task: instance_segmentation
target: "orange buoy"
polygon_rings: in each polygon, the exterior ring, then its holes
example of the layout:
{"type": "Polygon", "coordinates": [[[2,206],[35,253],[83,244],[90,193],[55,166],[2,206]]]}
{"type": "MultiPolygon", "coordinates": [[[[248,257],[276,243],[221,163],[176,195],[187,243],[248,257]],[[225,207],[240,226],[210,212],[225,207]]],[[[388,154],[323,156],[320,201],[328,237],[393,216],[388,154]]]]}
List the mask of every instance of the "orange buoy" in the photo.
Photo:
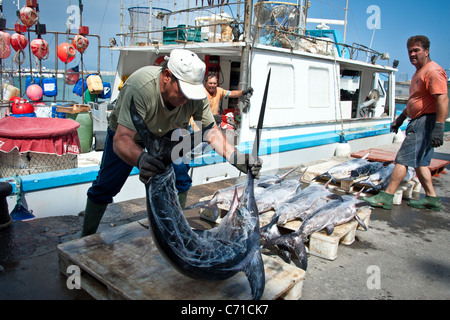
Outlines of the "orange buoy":
{"type": "Polygon", "coordinates": [[[71,62],[75,57],[75,53],[76,55],[75,47],[71,44],[67,43],[63,43],[58,46],[57,53],[58,57],[62,62],[66,63],[71,62]]]}
{"type": "Polygon", "coordinates": [[[89,42],[88,38],[82,35],[78,34],[73,39],[72,43],[78,52],[83,53],[87,48],[89,44],[89,42]]]}

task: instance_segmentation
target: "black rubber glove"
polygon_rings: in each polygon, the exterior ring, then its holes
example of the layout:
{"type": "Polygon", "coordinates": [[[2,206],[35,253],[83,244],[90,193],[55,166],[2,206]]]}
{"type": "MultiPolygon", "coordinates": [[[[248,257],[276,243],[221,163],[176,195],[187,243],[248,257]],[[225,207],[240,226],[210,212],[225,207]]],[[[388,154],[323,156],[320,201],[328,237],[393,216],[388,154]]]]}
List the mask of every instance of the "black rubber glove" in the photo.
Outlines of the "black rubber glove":
{"type": "Polygon", "coordinates": [[[151,178],[163,172],[165,169],[163,162],[156,158],[150,155],[145,151],[140,154],[137,162],[137,166],[139,170],[139,180],[145,184],[149,182],[151,178]]]}
{"type": "Polygon", "coordinates": [[[437,148],[443,145],[445,123],[437,122],[436,121],[435,126],[432,132],[431,140],[431,144],[433,148],[437,148]]]}
{"type": "Polygon", "coordinates": [[[240,171],[246,174],[248,173],[248,169],[250,169],[253,177],[258,178],[262,165],[262,160],[258,157],[255,162],[255,160],[252,155],[247,153],[243,154],[237,150],[232,153],[232,154],[229,160],[230,163],[240,171]]]}
{"type": "Polygon", "coordinates": [[[245,95],[246,95],[250,93],[252,96],[254,89],[251,87],[246,88],[248,89],[242,90],[242,94],[245,95]]]}
{"type": "Polygon", "coordinates": [[[390,132],[398,133],[398,130],[403,123],[404,121],[407,117],[402,112],[399,117],[393,121],[390,128],[390,132]]]}

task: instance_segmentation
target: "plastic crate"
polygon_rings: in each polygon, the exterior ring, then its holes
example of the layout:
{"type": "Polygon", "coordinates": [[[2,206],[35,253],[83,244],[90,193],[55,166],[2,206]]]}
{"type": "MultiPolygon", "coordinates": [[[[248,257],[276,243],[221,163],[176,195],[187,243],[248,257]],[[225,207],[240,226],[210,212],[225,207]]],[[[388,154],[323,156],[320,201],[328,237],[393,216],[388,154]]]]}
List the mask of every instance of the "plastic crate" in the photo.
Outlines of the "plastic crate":
{"type": "Polygon", "coordinates": [[[192,42],[202,42],[201,32],[201,28],[199,27],[195,28],[191,28],[187,30],[187,41],[192,42]]]}
{"type": "Polygon", "coordinates": [[[171,28],[163,27],[163,44],[173,44],[177,43],[177,40],[186,41],[186,29],[182,29],[186,27],[185,25],[178,25],[177,27],[171,28]]]}

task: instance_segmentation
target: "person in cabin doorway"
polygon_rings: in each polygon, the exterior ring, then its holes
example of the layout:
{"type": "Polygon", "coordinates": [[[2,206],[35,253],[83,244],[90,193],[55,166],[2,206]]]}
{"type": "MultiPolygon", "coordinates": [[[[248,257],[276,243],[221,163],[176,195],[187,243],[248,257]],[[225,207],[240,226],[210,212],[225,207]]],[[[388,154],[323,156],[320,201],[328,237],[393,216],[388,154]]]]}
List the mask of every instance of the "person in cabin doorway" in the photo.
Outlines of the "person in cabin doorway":
{"type": "Polygon", "coordinates": [[[372,197],[365,197],[364,200],[369,202],[372,206],[387,209],[392,209],[394,194],[406,175],[408,166],[415,168],[418,178],[424,189],[426,196],[419,200],[409,200],[408,205],[415,208],[427,208],[437,211],[441,210],[441,199],[437,197],[433,186],[431,173],[429,167],[435,149],[443,145],[445,123],[448,113],[447,77],[445,71],[436,63],[430,59],[430,40],[424,36],[414,36],[407,41],[407,48],[411,64],[416,67],[416,71],[411,81],[409,99],[405,109],[399,117],[392,122],[391,131],[397,133],[407,116],[411,119],[406,129],[406,137],[395,159],[396,164],[387,189],[372,197]]]}
{"type": "MultiPolygon", "coordinates": [[[[249,168],[253,176],[258,176],[262,163],[260,159],[255,159],[249,154],[242,154],[231,144],[227,142],[215,123],[205,91],[203,82],[206,66],[195,53],[182,49],[176,49],[171,52],[170,57],[164,66],[146,66],[136,71],[127,79],[120,92],[115,106],[109,119],[109,126],[100,168],[97,178],[87,192],[87,200],[81,237],[92,234],[96,232],[108,204],[112,202],[113,198],[121,189],[135,165],[139,170],[139,178],[144,184],[165,168],[162,162],[145,151],[137,134],[130,115],[130,101],[134,101],[135,107],[144,120],[149,130],[159,136],[170,136],[173,131],[182,128],[186,128],[191,117],[205,128],[211,128],[205,131],[204,138],[210,145],[230,163],[242,172],[247,173],[249,168]]],[[[182,194],[178,196],[182,201],[182,194]]]]}
{"type": "Polygon", "coordinates": [[[249,87],[244,90],[235,90],[229,91],[222,88],[218,86],[218,77],[214,74],[208,74],[205,81],[205,86],[206,92],[211,108],[212,113],[214,116],[222,113],[220,106],[222,99],[237,98],[244,96],[249,97],[246,95],[253,95],[253,88],[249,87]]]}

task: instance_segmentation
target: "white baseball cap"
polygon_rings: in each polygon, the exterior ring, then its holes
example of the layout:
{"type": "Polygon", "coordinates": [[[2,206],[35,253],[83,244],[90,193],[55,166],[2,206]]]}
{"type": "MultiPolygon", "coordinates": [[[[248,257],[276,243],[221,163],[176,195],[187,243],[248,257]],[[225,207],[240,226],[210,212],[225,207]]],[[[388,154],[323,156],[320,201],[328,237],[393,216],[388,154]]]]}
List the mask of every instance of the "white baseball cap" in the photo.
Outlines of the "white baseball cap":
{"type": "Polygon", "coordinates": [[[206,93],[203,84],[203,80],[206,68],[205,63],[194,53],[188,50],[182,49],[175,49],[171,51],[168,63],[168,68],[179,81],[180,89],[187,98],[193,100],[201,100],[206,98],[206,93]]]}

